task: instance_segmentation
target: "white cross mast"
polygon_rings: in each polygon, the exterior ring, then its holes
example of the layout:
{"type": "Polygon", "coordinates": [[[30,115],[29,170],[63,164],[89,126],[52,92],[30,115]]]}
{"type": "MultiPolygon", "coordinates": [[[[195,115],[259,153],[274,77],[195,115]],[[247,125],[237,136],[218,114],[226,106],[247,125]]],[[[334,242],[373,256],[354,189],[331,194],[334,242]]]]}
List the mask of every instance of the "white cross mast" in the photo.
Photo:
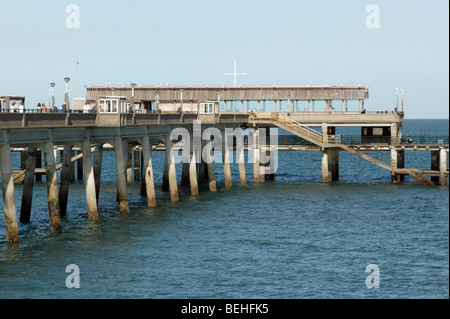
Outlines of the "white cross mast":
{"type": "Polygon", "coordinates": [[[237,73],[236,63],[236,59],[234,59],[234,73],[225,73],[222,75],[229,76],[234,76],[234,86],[238,85],[237,84],[237,78],[238,74],[240,76],[248,75],[248,73],[237,73]]]}

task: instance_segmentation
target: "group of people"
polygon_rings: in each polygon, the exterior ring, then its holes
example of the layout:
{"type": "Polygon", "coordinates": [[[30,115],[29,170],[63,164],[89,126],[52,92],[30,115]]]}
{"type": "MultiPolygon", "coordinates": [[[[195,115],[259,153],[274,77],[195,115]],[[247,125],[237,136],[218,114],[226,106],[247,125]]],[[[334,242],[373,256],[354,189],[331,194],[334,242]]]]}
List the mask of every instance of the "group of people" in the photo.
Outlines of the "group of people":
{"type": "Polygon", "coordinates": [[[24,102],[20,102],[18,107],[16,104],[16,102],[13,102],[11,107],[10,108],[10,112],[19,113],[24,113],[25,109],[23,103],[24,102]]]}
{"type": "Polygon", "coordinates": [[[47,108],[45,104],[46,103],[38,103],[37,108],[37,113],[46,113],[50,111],[51,110],[47,108]]]}

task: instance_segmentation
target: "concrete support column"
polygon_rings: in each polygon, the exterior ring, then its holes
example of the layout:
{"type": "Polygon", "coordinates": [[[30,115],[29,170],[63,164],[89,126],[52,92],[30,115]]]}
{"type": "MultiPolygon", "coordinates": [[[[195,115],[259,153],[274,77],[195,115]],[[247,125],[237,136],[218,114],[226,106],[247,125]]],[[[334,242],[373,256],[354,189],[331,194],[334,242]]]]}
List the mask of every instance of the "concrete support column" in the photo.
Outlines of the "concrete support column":
{"type": "Polygon", "coordinates": [[[441,148],[440,151],[440,185],[443,186],[447,185],[447,176],[446,178],[445,173],[447,170],[447,153],[445,149],[441,148]]]}
{"type": "Polygon", "coordinates": [[[322,150],[322,183],[326,183],[339,180],[339,150],[331,148],[326,148],[322,150]]]}
{"type": "Polygon", "coordinates": [[[244,102],[245,101],[241,100],[241,112],[244,112],[244,102]]]}
{"type": "Polygon", "coordinates": [[[198,187],[197,166],[197,152],[195,148],[194,147],[194,138],[193,134],[191,134],[190,141],[190,154],[189,173],[189,177],[191,193],[192,196],[198,196],[199,194],[198,187]]]}
{"type": "Polygon", "coordinates": [[[168,150],[167,152],[166,150],[166,156],[169,155],[168,158],[168,171],[169,187],[171,199],[172,202],[175,202],[179,200],[178,195],[178,191],[176,175],[176,169],[174,156],[173,145],[172,141],[168,135],[166,141],[166,146],[168,150]]]}
{"type": "Polygon", "coordinates": [[[70,181],[71,167],[72,145],[66,145],[63,152],[62,157],[62,163],[60,179],[59,199],[60,207],[60,215],[66,215],[67,211],[67,207],[70,181]]]}
{"type": "MultiPolygon", "coordinates": [[[[184,163],[183,161],[182,166],[182,172],[180,185],[184,187],[189,185],[189,175],[190,163],[184,163]]],[[[189,150],[183,150],[187,152],[189,150]]]]}
{"type": "Polygon", "coordinates": [[[97,196],[95,184],[94,170],[93,165],[90,140],[85,140],[81,142],[83,154],[83,162],[85,179],[86,195],[88,213],[88,217],[90,221],[94,221],[98,220],[98,215],[97,196]]]}
{"type": "Polygon", "coordinates": [[[240,184],[246,184],[246,180],[245,161],[245,157],[244,140],[241,127],[235,130],[236,134],[236,150],[237,158],[239,169],[240,184]]]}
{"type": "Polygon", "coordinates": [[[201,140],[201,148],[199,156],[200,156],[199,170],[198,177],[198,181],[199,183],[203,183],[205,181],[207,173],[206,163],[204,158],[203,155],[203,150],[206,143],[205,141],[201,140]]]}
{"type": "MultiPolygon", "coordinates": [[[[82,180],[83,178],[83,158],[79,158],[77,161],[77,180],[82,180]]],[[[77,151],[78,155],[82,153],[82,151],[77,151]]]]}
{"type": "MultiPolygon", "coordinates": [[[[393,169],[399,168],[403,168],[404,164],[404,151],[400,151],[392,147],[391,152],[391,165],[393,169]]],[[[392,184],[396,184],[401,182],[404,177],[402,177],[402,175],[392,173],[391,176],[391,180],[392,184]]]]}
{"type": "MultiPolygon", "coordinates": [[[[36,168],[42,168],[42,151],[40,150],[38,150],[36,154],[36,168]]],[[[40,174],[35,176],[35,181],[37,182],[41,182],[42,180],[42,174],[41,176],[40,174]]]]}
{"type": "Polygon", "coordinates": [[[271,160],[273,157],[271,151],[272,153],[271,147],[270,132],[270,128],[266,128],[266,149],[265,156],[268,160],[269,158],[269,162],[264,165],[267,166],[265,174],[265,180],[268,180],[273,181],[275,178],[275,172],[269,173],[270,169],[270,165],[271,166],[275,164],[271,162],[271,160]]]}
{"type": "Polygon", "coordinates": [[[211,137],[209,137],[209,140],[203,140],[202,138],[202,142],[206,145],[204,147],[202,144],[202,157],[205,157],[207,175],[208,179],[208,183],[210,192],[215,192],[217,191],[217,187],[215,175],[214,161],[213,154],[213,148],[209,149],[208,148],[208,142],[211,142],[211,137]],[[204,149],[207,148],[206,150],[204,149]]]}
{"type": "Polygon", "coordinates": [[[169,190],[169,173],[168,175],[169,170],[170,152],[170,148],[168,142],[169,141],[165,141],[166,148],[165,153],[164,164],[163,173],[162,186],[161,190],[164,192],[170,191],[169,190]]]}
{"type": "Polygon", "coordinates": [[[153,170],[152,166],[151,151],[152,153],[151,144],[149,138],[146,136],[141,139],[142,150],[143,158],[143,163],[142,168],[145,173],[145,186],[146,190],[147,202],[149,207],[156,207],[156,196],[154,184],[153,170]]]}
{"type": "Polygon", "coordinates": [[[95,145],[94,162],[94,177],[95,181],[96,197],[97,206],[98,206],[99,200],[100,187],[101,173],[102,164],[103,152],[103,144],[100,143],[95,145]]]}
{"type": "Polygon", "coordinates": [[[322,131],[323,143],[326,144],[328,143],[328,127],[327,123],[322,123],[322,131]]]}
{"type": "Polygon", "coordinates": [[[140,152],[136,150],[134,151],[133,152],[133,162],[134,168],[133,166],[134,174],[134,181],[140,181],[141,177],[140,166],[140,152]]]}
{"type": "Polygon", "coordinates": [[[277,100],[274,100],[274,112],[277,112],[277,100]]]}
{"type": "Polygon", "coordinates": [[[260,163],[259,136],[259,129],[255,128],[253,136],[253,179],[254,183],[259,183],[260,181],[260,163]]]}
{"type": "Polygon", "coordinates": [[[230,188],[228,187],[232,187],[232,180],[230,164],[230,149],[228,137],[226,131],[225,129],[222,135],[222,142],[223,162],[224,173],[225,183],[225,187],[230,188]]]}
{"type": "Polygon", "coordinates": [[[10,145],[6,144],[7,145],[0,145],[0,167],[2,175],[1,177],[2,181],[3,202],[4,208],[4,213],[6,232],[6,238],[7,242],[15,242],[19,241],[16,207],[15,202],[14,187],[12,167],[11,160],[11,154],[10,145]]]}
{"type": "Polygon", "coordinates": [[[24,223],[30,222],[33,192],[34,179],[36,163],[36,155],[37,149],[33,147],[29,147],[26,153],[26,157],[25,172],[23,189],[21,209],[20,216],[20,221],[24,223]]]}
{"type": "Polygon", "coordinates": [[[126,182],[126,167],[124,157],[123,143],[120,137],[119,138],[114,139],[114,146],[116,166],[117,180],[117,195],[120,207],[120,214],[129,214],[129,208],[127,195],[126,182]]]}
{"type": "Polygon", "coordinates": [[[132,151],[128,148],[126,152],[127,164],[126,175],[127,183],[131,183],[132,181],[132,161],[132,151]]]}
{"type": "Polygon", "coordinates": [[[61,233],[61,223],[59,202],[58,191],[57,176],[56,167],[56,163],[54,155],[54,150],[53,143],[45,143],[43,148],[45,159],[46,178],[47,182],[48,204],[49,215],[51,232],[53,234],[57,234],[61,233]]]}
{"type": "MultiPolygon", "coordinates": [[[[440,171],[440,151],[431,151],[431,170],[440,171]]],[[[436,184],[438,184],[440,180],[440,177],[438,176],[432,176],[430,180],[436,184]]]]}

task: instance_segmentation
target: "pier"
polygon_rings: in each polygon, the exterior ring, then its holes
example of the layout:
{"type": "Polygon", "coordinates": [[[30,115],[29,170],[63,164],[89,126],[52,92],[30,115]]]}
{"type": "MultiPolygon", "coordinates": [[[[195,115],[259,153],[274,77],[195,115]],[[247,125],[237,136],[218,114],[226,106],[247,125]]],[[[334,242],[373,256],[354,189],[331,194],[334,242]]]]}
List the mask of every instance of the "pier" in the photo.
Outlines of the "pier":
{"type": "Polygon", "coordinates": [[[224,187],[232,187],[230,164],[238,165],[240,183],[246,183],[248,174],[245,170],[244,151],[253,155],[253,183],[260,183],[277,178],[273,154],[278,151],[317,151],[322,153],[321,166],[322,183],[339,181],[339,152],[348,152],[384,169],[390,176],[392,183],[400,183],[407,174],[421,185],[447,185],[448,174],[447,161],[449,146],[448,137],[417,140],[410,144],[403,136],[404,111],[398,106],[392,111],[366,112],[364,102],[370,97],[366,86],[342,86],[203,87],[135,86],[108,87],[86,86],[87,93],[85,101],[96,113],[68,112],[37,113],[27,108],[23,113],[11,111],[8,100],[0,113],[0,163],[7,242],[19,241],[14,183],[23,183],[23,189],[20,222],[30,222],[34,180],[46,175],[50,232],[56,234],[61,232],[61,215],[67,211],[67,201],[70,184],[75,178],[84,179],[88,217],[92,221],[98,220],[98,199],[100,195],[103,151],[113,151],[115,155],[118,211],[122,214],[129,214],[127,183],[132,179],[141,181],[141,195],[147,197],[148,207],[159,205],[156,197],[152,161],[152,151],[164,151],[165,155],[162,189],[170,193],[170,201],[179,201],[178,186],[190,186],[191,196],[199,196],[199,184],[207,181],[210,192],[217,192],[216,172],[213,157],[218,150],[222,153],[224,187]],[[427,151],[431,153],[429,170],[405,167],[405,150],[427,151]],[[336,127],[359,127],[362,135],[350,136],[336,134],[336,127]],[[182,153],[182,177],[179,184],[176,177],[176,163],[178,150],[182,153]],[[13,170],[11,152],[21,152],[21,170],[13,170]],[[272,137],[269,128],[279,128],[292,134],[272,137]],[[236,156],[235,162],[230,158],[233,150],[236,156]],[[59,182],[56,173],[61,169],[59,182]]]}

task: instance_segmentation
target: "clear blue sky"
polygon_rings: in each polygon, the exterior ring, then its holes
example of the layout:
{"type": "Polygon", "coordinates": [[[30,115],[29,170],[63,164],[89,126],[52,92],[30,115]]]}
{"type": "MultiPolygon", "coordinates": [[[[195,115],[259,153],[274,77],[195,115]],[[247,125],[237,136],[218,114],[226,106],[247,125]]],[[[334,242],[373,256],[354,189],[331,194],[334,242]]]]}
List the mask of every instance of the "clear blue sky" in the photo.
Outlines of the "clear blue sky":
{"type": "Polygon", "coordinates": [[[403,87],[405,94],[405,110],[407,118],[449,118],[449,2],[445,0],[368,0],[269,1],[265,0],[170,0],[158,1],[74,0],[12,1],[0,0],[1,23],[0,30],[0,95],[23,95],[27,97],[27,107],[34,107],[39,102],[48,102],[49,82],[56,82],[56,102],[59,107],[63,103],[65,87],[63,77],[71,76],[72,97],[76,97],[76,56],[80,60],[79,77],[79,96],[85,97],[84,85],[128,85],[131,81],[143,85],[155,85],[168,82],[175,85],[232,85],[234,78],[223,76],[223,72],[232,72],[234,58],[238,63],[238,72],[249,72],[248,76],[238,78],[238,85],[279,85],[286,84],[307,85],[362,84],[370,86],[370,98],[366,105],[369,110],[392,109],[396,101],[395,87],[403,87]],[[366,6],[373,3],[380,7],[380,29],[366,28],[366,6]],[[66,6],[72,3],[80,7],[80,29],[66,28],[66,6]]]}

